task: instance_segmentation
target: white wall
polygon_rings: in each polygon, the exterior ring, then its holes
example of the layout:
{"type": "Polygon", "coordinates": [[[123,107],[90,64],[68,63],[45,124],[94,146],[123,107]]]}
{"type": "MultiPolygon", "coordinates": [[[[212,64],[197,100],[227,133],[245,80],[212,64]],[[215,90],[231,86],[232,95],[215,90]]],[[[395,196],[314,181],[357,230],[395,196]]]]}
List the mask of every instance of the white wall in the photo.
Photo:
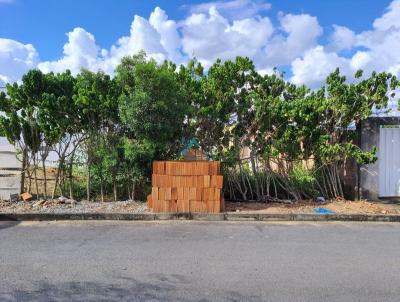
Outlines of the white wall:
{"type": "Polygon", "coordinates": [[[17,159],[16,154],[17,153],[14,146],[10,145],[4,137],[0,137],[0,199],[6,200],[10,198],[10,194],[19,194],[20,192],[21,173],[22,163],[17,159]]]}

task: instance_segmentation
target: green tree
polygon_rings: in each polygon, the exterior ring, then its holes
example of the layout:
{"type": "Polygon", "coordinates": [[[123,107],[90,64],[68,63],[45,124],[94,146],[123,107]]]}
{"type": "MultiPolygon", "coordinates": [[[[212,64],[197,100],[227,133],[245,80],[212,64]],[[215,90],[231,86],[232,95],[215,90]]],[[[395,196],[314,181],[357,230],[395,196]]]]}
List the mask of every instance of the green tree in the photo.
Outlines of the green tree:
{"type": "MultiPolygon", "coordinates": [[[[135,64],[130,73],[126,75],[118,73],[116,78],[123,83],[131,82],[134,86],[125,86],[122,94],[120,98],[120,113],[122,121],[127,127],[131,133],[132,137],[138,141],[145,141],[156,146],[160,156],[172,156],[177,153],[178,142],[182,135],[183,124],[186,113],[187,107],[183,99],[181,89],[174,74],[175,70],[166,64],[159,66],[155,61],[151,60],[145,63],[139,63],[135,64]],[[128,76],[130,80],[124,78],[128,76]]],[[[117,68],[117,72],[124,68],[121,66],[117,68]]]]}
{"type": "Polygon", "coordinates": [[[134,87],[130,87],[124,91],[120,98],[120,112],[122,121],[128,128],[136,139],[147,141],[155,145],[160,152],[166,155],[176,153],[176,146],[182,134],[182,126],[185,116],[186,107],[182,100],[181,91],[173,71],[166,64],[159,66],[156,62],[152,60],[146,63],[140,63],[136,65],[129,77],[133,77],[134,87]]]}
{"type": "MultiPolygon", "coordinates": [[[[80,114],[79,123],[80,133],[82,137],[81,141],[85,146],[86,157],[87,177],[86,185],[87,189],[87,200],[90,200],[91,186],[91,173],[92,157],[94,156],[97,137],[102,136],[108,140],[107,144],[113,146],[115,141],[117,141],[119,116],[118,115],[118,102],[119,88],[116,84],[115,80],[111,80],[110,76],[101,71],[95,73],[87,70],[83,70],[77,75],[73,98],[80,114]]],[[[70,161],[70,180],[72,181],[73,155],[70,161]]]]}
{"type": "Polygon", "coordinates": [[[22,77],[22,84],[7,85],[7,97],[4,93],[0,99],[0,109],[6,114],[1,119],[1,126],[5,135],[12,144],[16,144],[22,151],[26,159],[23,166],[29,166],[32,161],[33,165],[33,171],[35,178],[36,191],[39,195],[39,190],[36,171],[38,167],[39,155],[42,162],[42,166],[44,175],[44,189],[43,196],[47,198],[46,160],[50,152],[66,134],[69,127],[74,123],[68,119],[72,116],[73,108],[71,105],[74,81],[69,71],[59,74],[55,74],[51,73],[45,74],[38,70],[32,70],[22,77]]]}

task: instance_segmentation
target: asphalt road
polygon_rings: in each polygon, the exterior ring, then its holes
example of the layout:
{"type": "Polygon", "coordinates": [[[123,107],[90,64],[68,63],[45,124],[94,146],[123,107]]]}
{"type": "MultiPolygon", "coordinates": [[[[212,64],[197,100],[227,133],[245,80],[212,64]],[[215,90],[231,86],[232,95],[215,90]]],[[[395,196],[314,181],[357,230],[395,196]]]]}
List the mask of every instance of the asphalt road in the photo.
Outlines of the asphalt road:
{"type": "Polygon", "coordinates": [[[241,223],[162,222],[56,222],[28,223],[0,222],[0,301],[291,301],[400,301],[400,224],[368,223],[241,223]]]}

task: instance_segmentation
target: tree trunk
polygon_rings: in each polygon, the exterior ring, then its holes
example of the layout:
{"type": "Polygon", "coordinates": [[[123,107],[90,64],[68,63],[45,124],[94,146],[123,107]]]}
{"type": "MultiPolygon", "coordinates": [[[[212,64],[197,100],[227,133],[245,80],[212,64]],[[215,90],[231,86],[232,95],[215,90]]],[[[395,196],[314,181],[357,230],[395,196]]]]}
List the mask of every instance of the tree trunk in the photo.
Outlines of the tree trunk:
{"type": "Polygon", "coordinates": [[[255,182],[255,191],[257,198],[257,200],[260,200],[260,188],[258,176],[257,170],[257,166],[255,160],[255,156],[253,150],[251,150],[250,153],[250,160],[253,174],[255,182]]]}
{"type": "Polygon", "coordinates": [[[27,170],[28,177],[29,181],[28,186],[28,192],[32,193],[30,192],[32,192],[32,172],[27,170]]]}
{"type": "Polygon", "coordinates": [[[117,201],[117,188],[115,179],[114,178],[113,185],[114,199],[114,201],[117,201]]]}
{"type": "Polygon", "coordinates": [[[36,198],[40,197],[39,196],[39,189],[37,175],[37,162],[36,153],[34,156],[34,174],[35,180],[36,194],[36,198]]]}
{"type": "Polygon", "coordinates": [[[70,172],[69,177],[69,193],[70,199],[74,199],[73,194],[73,181],[72,172],[70,172]]]}
{"type": "MultiPolygon", "coordinates": [[[[60,177],[65,161],[66,153],[70,144],[71,140],[69,140],[66,144],[63,151],[61,153],[61,149],[60,147],[59,152],[57,152],[59,156],[59,161],[57,171],[54,188],[53,189],[52,195],[52,199],[54,199],[57,187],[57,186],[60,182],[60,177]]],[[[60,187],[60,191],[62,191],[61,186],[60,187]]]]}
{"type": "Polygon", "coordinates": [[[103,186],[103,182],[101,179],[100,188],[101,193],[100,191],[101,195],[101,202],[104,202],[104,195],[103,186]]]}
{"type": "Polygon", "coordinates": [[[44,199],[47,200],[47,176],[46,171],[45,158],[42,158],[42,164],[44,179],[44,199]]]}
{"type": "Polygon", "coordinates": [[[20,190],[20,194],[22,194],[25,190],[25,178],[27,166],[27,152],[26,148],[23,149],[22,168],[21,175],[20,190]]]}
{"type": "Polygon", "coordinates": [[[70,199],[74,199],[73,194],[73,162],[74,160],[75,148],[73,152],[72,152],[69,164],[69,175],[68,173],[69,181],[69,191],[70,199]]]}
{"type": "Polygon", "coordinates": [[[91,162],[90,155],[90,146],[88,146],[87,155],[87,177],[86,181],[87,197],[87,201],[90,201],[90,166],[91,162]]]}
{"type": "Polygon", "coordinates": [[[136,185],[135,181],[132,181],[132,197],[131,198],[133,202],[135,199],[135,191],[136,185]]]}
{"type": "Polygon", "coordinates": [[[56,177],[55,180],[55,184],[53,189],[52,196],[51,198],[54,199],[56,190],[59,180],[60,173],[61,167],[61,162],[59,162],[57,169],[56,177]]]}
{"type": "Polygon", "coordinates": [[[90,168],[88,163],[87,168],[87,177],[86,181],[87,195],[87,201],[90,201],[90,168]]]}
{"type": "MultiPolygon", "coordinates": [[[[247,201],[247,191],[246,180],[244,176],[244,172],[245,173],[242,168],[242,164],[240,159],[239,161],[239,167],[241,182],[243,185],[244,189],[242,190],[241,186],[239,184],[239,189],[241,194],[244,201],[247,201]]],[[[240,181],[239,179],[238,184],[240,181]]]]}

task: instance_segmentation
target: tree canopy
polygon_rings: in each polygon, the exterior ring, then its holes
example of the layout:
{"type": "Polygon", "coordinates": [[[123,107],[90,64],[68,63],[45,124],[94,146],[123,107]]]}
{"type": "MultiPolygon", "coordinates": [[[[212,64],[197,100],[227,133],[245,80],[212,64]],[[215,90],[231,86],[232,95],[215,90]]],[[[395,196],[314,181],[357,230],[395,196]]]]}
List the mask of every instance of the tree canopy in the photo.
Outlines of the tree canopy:
{"type": "MultiPolygon", "coordinates": [[[[376,148],[361,150],[358,143],[358,132],[351,130],[352,125],[358,130],[361,123],[376,110],[384,109],[396,96],[395,92],[399,85],[397,78],[388,72],[373,73],[367,77],[359,70],[351,80],[340,74],[339,68],[330,74],[319,89],[312,90],[304,86],[297,86],[285,80],[284,75],[275,70],[272,74],[260,75],[250,59],[241,57],[226,61],[217,60],[207,71],[195,59],[178,67],[172,62],[158,63],[140,53],[134,56],[123,58],[113,78],[101,71],[95,72],[84,70],[74,77],[69,71],[57,74],[31,70],[18,83],[8,84],[6,93],[0,92],[0,130],[26,157],[26,173],[35,175],[40,166],[46,173],[46,162],[50,152],[56,152],[58,157],[56,182],[52,194],[69,194],[73,198],[96,199],[100,190],[102,201],[108,193],[116,200],[123,198],[142,198],[148,189],[152,159],[176,159],[180,157],[181,142],[196,138],[204,151],[223,162],[225,181],[224,191],[228,198],[266,200],[270,198],[287,198],[298,199],[321,195],[328,197],[343,196],[340,170],[350,159],[362,165],[376,161],[376,148]],[[81,177],[74,179],[74,173],[80,173],[86,177],[86,181],[81,177]]],[[[49,195],[45,184],[43,192],[36,191],[45,197],[49,195]]]]}

